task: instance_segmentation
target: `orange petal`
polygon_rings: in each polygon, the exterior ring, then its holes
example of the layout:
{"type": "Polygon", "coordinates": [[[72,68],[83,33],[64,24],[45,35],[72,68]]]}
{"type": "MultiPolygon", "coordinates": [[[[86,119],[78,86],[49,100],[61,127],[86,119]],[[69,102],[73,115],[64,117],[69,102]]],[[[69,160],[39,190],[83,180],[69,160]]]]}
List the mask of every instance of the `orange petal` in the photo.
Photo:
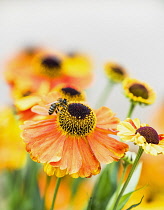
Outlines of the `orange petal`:
{"type": "MultiPolygon", "coordinates": [[[[67,172],[70,174],[78,172],[82,164],[82,159],[79,150],[77,142],[77,138],[75,137],[67,137],[67,138],[64,145],[63,154],[62,158],[59,164],[61,170],[67,169],[67,172]]],[[[53,166],[53,163],[52,164],[53,166]]]]}
{"type": "Polygon", "coordinates": [[[44,163],[54,161],[59,161],[61,158],[63,150],[64,140],[65,142],[65,136],[55,127],[57,126],[54,121],[54,119],[50,119],[52,120],[46,120],[33,123],[26,125],[25,131],[24,131],[22,135],[25,140],[24,140],[27,144],[27,150],[31,155],[34,160],[36,158],[38,162],[44,163]]]}
{"type": "Polygon", "coordinates": [[[116,130],[117,126],[120,121],[119,118],[115,117],[115,115],[112,111],[112,110],[106,107],[102,107],[96,110],[95,111],[97,119],[97,124],[96,126],[100,128],[112,130],[114,130],[112,129],[116,130]]]}
{"type": "Polygon", "coordinates": [[[94,155],[90,147],[86,138],[82,138],[78,140],[78,144],[81,156],[82,156],[82,166],[79,171],[78,174],[78,176],[83,177],[89,177],[94,174],[94,175],[100,172],[100,164],[94,155]]]}
{"type": "Polygon", "coordinates": [[[94,134],[90,135],[87,137],[92,150],[94,153],[96,157],[100,162],[105,163],[109,163],[115,160],[117,161],[119,159],[125,155],[123,154],[127,151],[128,145],[127,145],[112,138],[108,136],[103,134],[96,130],[94,134]]]}

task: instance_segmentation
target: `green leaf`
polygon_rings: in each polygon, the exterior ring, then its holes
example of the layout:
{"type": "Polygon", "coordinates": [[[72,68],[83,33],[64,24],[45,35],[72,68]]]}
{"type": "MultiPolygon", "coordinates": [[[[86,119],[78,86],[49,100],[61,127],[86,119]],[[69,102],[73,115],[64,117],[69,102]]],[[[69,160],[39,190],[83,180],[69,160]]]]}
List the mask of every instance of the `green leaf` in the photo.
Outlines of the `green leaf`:
{"type": "Polygon", "coordinates": [[[102,171],[100,175],[99,175],[94,187],[89,203],[88,202],[87,210],[100,210],[105,209],[107,204],[115,191],[117,186],[117,177],[119,162],[113,162],[105,167],[102,171]]]}
{"type": "MultiPolygon", "coordinates": [[[[121,210],[128,201],[132,193],[135,192],[135,189],[138,183],[140,176],[142,167],[142,163],[139,163],[135,170],[131,179],[123,195],[120,200],[119,204],[117,208],[117,210],[121,210]]],[[[112,197],[109,201],[107,205],[106,210],[113,210],[114,204],[116,200],[116,196],[117,196],[116,192],[115,192],[112,197]]]]}
{"type": "Polygon", "coordinates": [[[127,209],[125,210],[129,210],[135,207],[136,207],[141,204],[142,201],[144,197],[143,195],[139,203],[135,204],[131,206],[127,209]]]}

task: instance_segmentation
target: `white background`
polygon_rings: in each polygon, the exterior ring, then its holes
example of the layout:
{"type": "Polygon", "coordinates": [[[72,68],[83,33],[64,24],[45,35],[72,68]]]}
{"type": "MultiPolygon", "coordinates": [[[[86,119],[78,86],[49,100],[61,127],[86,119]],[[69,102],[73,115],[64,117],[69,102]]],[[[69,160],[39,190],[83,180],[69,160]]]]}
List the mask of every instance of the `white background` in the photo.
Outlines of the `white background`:
{"type": "MultiPolygon", "coordinates": [[[[67,52],[72,50],[79,51],[89,54],[93,59],[95,75],[94,83],[88,91],[88,100],[90,104],[94,106],[106,83],[106,79],[103,70],[104,62],[113,60],[121,64],[126,67],[130,75],[149,84],[154,89],[157,94],[157,99],[155,104],[147,107],[137,107],[133,115],[134,117],[138,117],[142,120],[148,120],[156,108],[164,98],[164,42],[164,1],[160,0],[128,0],[87,0],[62,0],[58,1],[44,0],[16,0],[0,0],[0,59],[1,73],[4,71],[4,65],[9,56],[13,54],[26,45],[43,45],[58,50],[67,52]]],[[[117,85],[109,97],[106,105],[112,109],[121,119],[125,118],[129,106],[129,102],[124,96],[120,85],[117,85]]],[[[8,87],[3,79],[3,75],[1,74],[0,87],[1,88],[0,95],[1,100],[0,105],[8,104],[10,101],[8,87]]]]}

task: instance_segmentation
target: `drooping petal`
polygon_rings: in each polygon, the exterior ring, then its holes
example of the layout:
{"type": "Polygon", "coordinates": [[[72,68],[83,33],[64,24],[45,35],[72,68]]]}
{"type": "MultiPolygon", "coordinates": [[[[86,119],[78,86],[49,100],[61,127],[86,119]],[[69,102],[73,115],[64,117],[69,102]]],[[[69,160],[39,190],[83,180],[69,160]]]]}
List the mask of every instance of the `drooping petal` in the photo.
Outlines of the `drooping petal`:
{"type": "Polygon", "coordinates": [[[122,156],[123,157],[125,153],[128,149],[128,145],[122,142],[120,142],[116,140],[111,137],[105,135],[101,132],[97,130],[95,130],[94,134],[88,136],[87,138],[92,150],[96,157],[99,161],[105,163],[109,163],[115,160],[119,160],[122,156]]]}
{"type": "Polygon", "coordinates": [[[114,132],[116,130],[117,126],[120,121],[119,118],[115,117],[115,115],[112,111],[112,110],[106,107],[102,107],[96,110],[95,111],[97,120],[97,124],[96,126],[100,128],[110,130],[114,132]]]}
{"type": "Polygon", "coordinates": [[[51,163],[51,165],[57,167],[55,166],[60,166],[61,171],[62,170],[67,169],[67,173],[72,174],[78,172],[81,167],[82,163],[82,159],[77,142],[77,138],[75,137],[67,137],[67,141],[66,139],[64,146],[62,159],[57,163],[51,163]]]}
{"type": "Polygon", "coordinates": [[[90,176],[98,174],[100,171],[100,164],[94,155],[94,154],[91,149],[86,138],[79,138],[78,141],[78,145],[82,159],[82,165],[78,173],[77,174],[73,174],[72,177],[90,177],[90,176]]]}
{"type": "Polygon", "coordinates": [[[28,122],[24,125],[24,129],[27,131],[22,133],[22,136],[27,144],[26,147],[27,151],[31,153],[30,154],[33,159],[43,163],[54,161],[58,161],[61,159],[63,150],[63,146],[65,141],[65,138],[59,130],[55,129],[56,127],[55,121],[56,120],[52,119],[50,120],[46,120],[33,123],[28,122]],[[26,124],[28,124],[28,128],[26,130],[26,124]]]}

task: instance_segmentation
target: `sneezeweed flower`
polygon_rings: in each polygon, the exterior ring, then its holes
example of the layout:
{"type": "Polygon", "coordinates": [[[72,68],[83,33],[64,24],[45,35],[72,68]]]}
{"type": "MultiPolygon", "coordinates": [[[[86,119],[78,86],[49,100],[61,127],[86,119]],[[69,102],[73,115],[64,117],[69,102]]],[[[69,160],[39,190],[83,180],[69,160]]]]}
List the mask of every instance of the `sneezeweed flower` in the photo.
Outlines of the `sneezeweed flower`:
{"type": "MultiPolygon", "coordinates": [[[[21,80],[26,77],[23,76],[26,75],[26,76],[30,74],[29,67],[30,66],[32,61],[36,54],[45,50],[41,47],[30,46],[23,49],[7,61],[6,66],[6,70],[5,68],[4,75],[6,80],[8,84],[12,87],[16,85],[17,79],[18,78],[21,80]]],[[[22,81],[26,83],[26,80],[24,80],[22,81]]]]}
{"type": "Polygon", "coordinates": [[[56,176],[61,177],[67,174],[75,178],[80,177],[90,177],[99,173],[100,171],[100,163],[105,163],[107,164],[118,160],[124,156],[124,154],[128,149],[128,145],[113,138],[107,135],[111,134],[116,135],[116,128],[119,120],[111,110],[106,107],[102,107],[95,111],[83,102],[74,102],[68,101],[66,105],[62,106],[59,106],[59,110],[56,115],[55,111],[50,117],[49,114],[50,102],[54,101],[53,95],[49,95],[46,101],[44,100],[41,105],[35,106],[31,110],[41,115],[45,115],[47,119],[41,120],[26,121],[21,127],[23,129],[22,136],[26,145],[26,150],[30,153],[32,160],[48,165],[48,171],[50,167],[52,167],[56,176]]]}
{"type": "Polygon", "coordinates": [[[20,123],[16,117],[14,113],[14,111],[12,107],[8,107],[4,108],[1,108],[0,113],[0,160],[1,158],[0,170],[5,169],[9,169],[13,170],[14,169],[18,169],[24,166],[26,162],[26,157],[27,155],[25,150],[25,146],[20,137],[20,133],[21,131],[19,127],[20,123]]]}
{"type": "Polygon", "coordinates": [[[139,119],[137,118],[133,120],[129,118],[128,118],[124,121],[120,122],[120,123],[117,128],[118,129],[118,133],[117,134],[123,141],[132,142],[137,145],[143,148],[144,152],[148,154],[155,155],[164,154],[164,134],[158,134],[156,130],[148,125],[146,124],[141,124],[139,119]]]}
{"type": "MultiPolygon", "coordinates": [[[[92,83],[93,79],[92,63],[90,57],[84,54],[75,52],[73,53],[71,53],[67,54],[63,60],[62,64],[64,75],[68,76],[67,77],[67,81],[69,81],[69,84],[74,84],[79,87],[83,89],[87,88],[91,83],[92,83]]],[[[67,83],[68,85],[68,82],[67,83]]]]}
{"type": "Polygon", "coordinates": [[[125,68],[118,64],[114,62],[107,62],[104,67],[105,73],[107,76],[111,81],[112,82],[117,83],[121,83],[127,76],[127,70],[125,68]]]}
{"type": "Polygon", "coordinates": [[[151,87],[147,84],[136,79],[131,78],[127,77],[123,82],[123,88],[125,96],[129,98],[133,103],[137,103],[147,105],[153,104],[155,100],[155,93],[151,87]]]}
{"type": "Polygon", "coordinates": [[[40,86],[36,92],[31,89],[27,89],[27,86],[26,89],[22,88],[24,89],[13,88],[12,92],[14,101],[14,107],[15,105],[17,115],[21,121],[29,120],[36,116],[37,114],[31,111],[31,109],[33,106],[38,104],[40,100],[40,96],[48,93],[50,90],[49,84],[45,82],[43,82],[40,86]]]}
{"type": "Polygon", "coordinates": [[[60,96],[60,98],[64,98],[70,101],[84,101],[86,100],[86,96],[85,92],[80,89],[79,88],[75,86],[70,84],[71,85],[62,84],[60,84],[56,86],[52,91],[55,91],[59,93],[58,99],[60,96]]]}

